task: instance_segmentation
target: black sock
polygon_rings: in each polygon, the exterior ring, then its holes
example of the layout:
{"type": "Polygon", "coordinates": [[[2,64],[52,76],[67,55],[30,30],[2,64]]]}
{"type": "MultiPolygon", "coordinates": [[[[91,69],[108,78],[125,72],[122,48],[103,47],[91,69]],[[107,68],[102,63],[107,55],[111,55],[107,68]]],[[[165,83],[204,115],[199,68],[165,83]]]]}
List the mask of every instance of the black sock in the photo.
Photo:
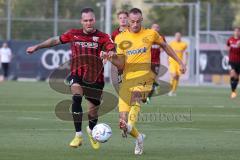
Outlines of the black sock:
{"type": "Polygon", "coordinates": [[[98,121],[98,117],[93,117],[90,115],[88,115],[89,121],[89,128],[92,130],[96,125],[98,121]]]}
{"type": "Polygon", "coordinates": [[[239,81],[238,77],[237,79],[233,77],[231,77],[230,81],[232,92],[235,92],[236,89],[239,81]]]}
{"type": "Polygon", "coordinates": [[[73,104],[72,102],[72,114],[74,122],[74,124],[76,132],[80,132],[81,131],[82,123],[82,108],[81,104],[82,100],[82,96],[79,94],[75,94],[74,96],[73,94],[72,100],[73,104]]]}

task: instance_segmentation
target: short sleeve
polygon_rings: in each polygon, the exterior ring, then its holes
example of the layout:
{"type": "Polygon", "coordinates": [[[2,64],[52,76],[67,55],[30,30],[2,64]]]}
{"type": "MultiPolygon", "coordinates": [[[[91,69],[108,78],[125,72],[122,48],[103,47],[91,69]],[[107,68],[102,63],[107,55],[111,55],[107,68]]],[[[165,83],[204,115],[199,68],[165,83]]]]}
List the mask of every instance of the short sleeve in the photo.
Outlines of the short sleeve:
{"type": "Polygon", "coordinates": [[[108,52],[109,51],[115,51],[115,45],[113,41],[109,35],[107,33],[105,37],[104,35],[104,51],[108,52]]]}
{"type": "Polygon", "coordinates": [[[153,39],[154,37],[153,41],[154,43],[159,44],[163,43],[164,41],[163,37],[159,35],[155,30],[153,33],[153,39]]]}
{"type": "Polygon", "coordinates": [[[64,44],[72,41],[72,32],[71,34],[72,30],[69,30],[67,31],[61,35],[60,36],[60,40],[62,44],[64,44]]]}

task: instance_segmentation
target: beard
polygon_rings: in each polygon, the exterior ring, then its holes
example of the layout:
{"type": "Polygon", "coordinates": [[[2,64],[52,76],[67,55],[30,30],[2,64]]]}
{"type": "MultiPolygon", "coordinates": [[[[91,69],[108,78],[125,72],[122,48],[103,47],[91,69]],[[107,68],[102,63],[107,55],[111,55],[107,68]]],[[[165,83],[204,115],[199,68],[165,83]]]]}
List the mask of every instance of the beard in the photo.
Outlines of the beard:
{"type": "Polygon", "coordinates": [[[93,27],[89,28],[85,28],[84,31],[87,33],[93,33],[95,30],[95,28],[93,27]]]}

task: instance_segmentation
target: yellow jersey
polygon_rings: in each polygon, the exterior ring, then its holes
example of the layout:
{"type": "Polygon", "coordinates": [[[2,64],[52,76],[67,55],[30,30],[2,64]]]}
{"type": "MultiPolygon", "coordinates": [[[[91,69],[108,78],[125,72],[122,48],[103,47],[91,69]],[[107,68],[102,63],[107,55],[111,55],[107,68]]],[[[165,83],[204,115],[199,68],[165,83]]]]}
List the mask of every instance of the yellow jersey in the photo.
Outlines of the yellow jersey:
{"type": "MultiPolygon", "coordinates": [[[[181,41],[179,42],[175,41],[171,41],[169,44],[175,52],[180,59],[183,60],[183,55],[188,46],[186,42],[181,41]]],[[[171,62],[175,62],[175,60],[170,57],[169,56],[169,60],[170,64],[171,62]]]]}
{"type": "Polygon", "coordinates": [[[117,46],[117,55],[120,56],[124,56],[125,60],[125,65],[123,71],[123,81],[126,80],[139,77],[139,78],[143,76],[152,76],[154,79],[154,75],[151,69],[151,47],[153,43],[159,44],[163,42],[164,42],[162,37],[155,31],[151,29],[147,29],[141,28],[141,30],[137,33],[130,32],[128,29],[122,32],[116,36],[115,41],[115,42],[117,46]]]}

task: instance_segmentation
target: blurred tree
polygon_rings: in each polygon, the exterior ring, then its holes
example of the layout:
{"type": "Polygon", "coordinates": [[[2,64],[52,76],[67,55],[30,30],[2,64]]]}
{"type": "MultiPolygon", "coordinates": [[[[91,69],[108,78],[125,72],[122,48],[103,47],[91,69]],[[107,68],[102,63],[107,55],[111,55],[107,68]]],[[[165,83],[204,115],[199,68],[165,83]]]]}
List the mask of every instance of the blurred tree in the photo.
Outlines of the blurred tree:
{"type": "MultiPolygon", "coordinates": [[[[43,0],[39,1],[31,0],[12,0],[12,16],[19,19],[13,21],[12,26],[12,35],[13,39],[44,39],[50,36],[53,36],[53,28],[54,6],[54,0],[43,0]],[[27,21],[21,20],[22,18],[32,19],[27,21]]],[[[80,28],[80,21],[79,23],[80,16],[80,11],[85,7],[90,7],[94,9],[96,14],[96,18],[98,21],[100,14],[99,15],[100,9],[95,4],[100,1],[96,0],[71,0],[73,1],[65,0],[59,0],[58,16],[59,18],[59,34],[66,31],[70,28],[80,28]],[[70,21],[75,20],[77,21],[70,21]]],[[[97,26],[99,25],[97,22],[97,26]]]]}
{"type": "MultiPolygon", "coordinates": [[[[207,7],[206,3],[210,3],[211,7],[211,23],[210,21],[211,30],[231,30],[232,26],[237,23],[240,24],[240,13],[239,0],[225,1],[227,0],[201,0],[201,19],[200,28],[203,30],[207,29],[206,28],[207,16],[207,7]]],[[[151,20],[152,18],[152,22],[159,23],[161,27],[161,31],[165,34],[168,35],[172,35],[174,32],[179,31],[183,33],[183,34],[187,34],[188,32],[188,8],[186,7],[176,7],[178,6],[172,7],[164,7],[154,6],[150,11],[148,16],[151,20]]],[[[153,0],[150,2],[197,2],[197,0],[153,0]]]]}
{"type": "Polygon", "coordinates": [[[130,3],[125,4],[127,3],[123,4],[119,7],[121,8],[116,9],[115,5],[113,8],[113,12],[112,10],[114,16],[112,16],[113,22],[112,27],[112,31],[116,29],[118,26],[119,28],[119,25],[117,21],[117,13],[120,11],[125,10],[123,11],[128,11],[132,8],[133,8],[132,4],[130,3]]]}
{"type": "Polygon", "coordinates": [[[209,29],[214,30],[231,30],[234,22],[235,13],[234,9],[231,4],[233,3],[238,6],[238,2],[237,4],[236,1],[232,0],[233,1],[219,0],[204,0],[202,1],[201,10],[201,29],[205,30],[206,28],[207,9],[206,3],[209,3],[211,7],[211,28],[209,29]]]}
{"type": "Polygon", "coordinates": [[[0,0],[0,17],[2,17],[6,16],[6,5],[5,1],[7,0],[0,0]]]}
{"type": "MultiPolygon", "coordinates": [[[[187,7],[169,6],[154,6],[150,9],[148,17],[153,21],[150,23],[157,23],[159,24],[161,28],[161,32],[165,34],[166,35],[171,35],[175,33],[177,31],[181,32],[184,34],[188,33],[187,32],[188,21],[187,20],[188,16],[187,7]]],[[[168,0],[170,1],[165,1],[167,2],[184,2],[184,0],[168,0]]],[[[156,2],[164,2],[164,1],[158,0],[153,1],[156,2]]]]}
{"type": "Polygon", "coordinates": [[[7,22],[4,18],[6,18],[6,8],[7,10],[6,6],[7,8],[6,4],[6,0],[0,0],[0,19],[1,17],[0,24],[0,40],[5,40],[6,38],[6,23],[7,25],[6,21],[7,22]]]}
{"type": "Polygon", "coordinates": [[[232,0],[231,2],[231,6],[234,10],[235,17],[234,18],[233,27],[239,27],[240,25],[240,4],[239,6],[240,0],[232,0]]]}

